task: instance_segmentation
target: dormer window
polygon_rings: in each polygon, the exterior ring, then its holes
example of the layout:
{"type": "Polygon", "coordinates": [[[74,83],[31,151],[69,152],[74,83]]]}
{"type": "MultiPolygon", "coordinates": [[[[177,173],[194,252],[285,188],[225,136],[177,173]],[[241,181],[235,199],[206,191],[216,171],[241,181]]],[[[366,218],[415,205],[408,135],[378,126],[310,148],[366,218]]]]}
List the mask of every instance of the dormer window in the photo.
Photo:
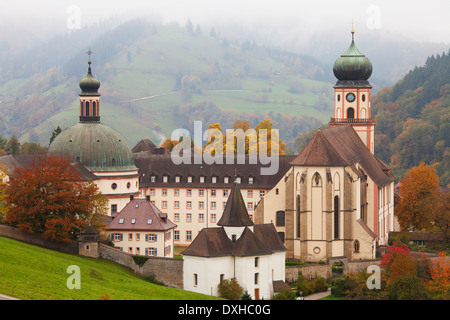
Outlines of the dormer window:
{"type": "Polygon", "coordinates": [[[156,176],[151,176],[150,182],[151,181],[152,183],[156,182],[156,176]]]}
{"type": "Polygon", "coordinates": [[[200,178],[200,183],[204,183],[205,179],[203,176],[201,177],[200,178]]]}
{"type": "Polygon", "coordinates": [[[175,182],[178,183],[180,182],[180,176],[176,176],[175,178],[175,182]]]}
{"type": "Polygon", "coordinates": [[[152,223],[152,219],[148,219],[147,222],[148,225],[151,225],[152,223]]]}
{"type": "Polygon", "coordinates": [[[134,224],[135,224],[136,220],[134,217],[132,220],[131,218],[131,223],[134,224]]]}
{"type": "Polygon", "coordinates": [[[216,183],[217,181],[217,177],[212,177],[212,183],[216,183]]]}
{"type": "Polygon", "coordinates": [[[254,178],[253,177],[249,177],[248,182],[249,184],[253,184],[254,180],[254,178]]]}
{"type": "Polygon", "coordinates": [[[168,181],[168,176],[163,176],[163,183],[167,183],[168,181]]]}
{"type": "Polygon", "coordinates": [[[229,183],[229,177],[224,177],[224,183],[229,183]]]}
{"type": "Polygon", "coordinates": [[[119,224],[123,224],[124,223],[124,219],[122,218],[119,219],[119,224]]]}
{"type": "Polygon", "coordinates": [[[192,176],[188,176],[187,178],[187,182],[190,183],[192,183],[192,176]]]}
{"type": "Polygon", "coordinates": [[[241,177],[236,177],[236,183],[240,184],[241,182],[241,177]]]}

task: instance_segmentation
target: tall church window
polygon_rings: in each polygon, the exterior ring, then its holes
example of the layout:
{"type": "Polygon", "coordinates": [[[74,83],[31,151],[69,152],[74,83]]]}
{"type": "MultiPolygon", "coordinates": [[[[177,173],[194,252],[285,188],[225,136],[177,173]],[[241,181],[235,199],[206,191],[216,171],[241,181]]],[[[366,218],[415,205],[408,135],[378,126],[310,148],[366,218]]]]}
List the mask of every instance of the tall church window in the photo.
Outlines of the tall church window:
{"type": "Polygon", "coordinates": [[[279,226],[285,226],[285,212],[283,211],[277,211],[276,214],[276,225],[279,226]]]}
{"type": "Polygon", "coordinates": [[[347,119],[354,119],[354,109],[352,108],[348,108],[347,111],[347,119]]]}
{"type": "Polygon", "coordinates": [[[334,237],[335,239],[339,239],[339,196],[335,196],[334,199],[334,237]]]}
{"type": "Polygon", "coordinates": [[[296,210],[297,218],[296,216],[297,224],[297,237],[300,238],[300,195],[297,195],[296,202],[296,210]]]}
{"type": "Polygon", "coordinates": [[[92,110],[93,116],[96,116],[97,114],[96,102],[94,100],[93,102],[93,109],[92,110]]]}
{"type": "Polygon", "coordinates": [[[90,105],[89,101],[86,101],[85,106],[85,116],[89,116],[90,114],[90,105]]]}
{"type": "Polygon", "coordinates": [[[359,241],[357,240],[355,240],[354,243],[354,253],[359,253],[360,245],[359,241]]]}

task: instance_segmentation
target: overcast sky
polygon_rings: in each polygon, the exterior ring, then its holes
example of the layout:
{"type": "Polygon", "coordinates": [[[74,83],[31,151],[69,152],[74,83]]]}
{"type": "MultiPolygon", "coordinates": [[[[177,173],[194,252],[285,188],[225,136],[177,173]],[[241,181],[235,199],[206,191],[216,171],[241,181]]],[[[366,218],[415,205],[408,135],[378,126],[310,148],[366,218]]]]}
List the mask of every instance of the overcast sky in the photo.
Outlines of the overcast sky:
{"type": "Polygon", "coordinates": [[[448,18],[450,11],[450,1],[446,0],[340,0],[318,0],[314,1],[288,0],[146,0],[105,1],[101,0],[22,0],[12,1],[0,0],[0,26],[7,22],[24,29],[31,28],[35,33],[53,31],[62,33],[69,29],[68,24],[73,23],[74,14],[78,17],[81,27],[112,16],[157,14],[161,16],[163,22],[178,21],[183,26],[188,18],[195,24],[206,25],[222,25],[229,22],[250,27],[260,26],[263,30],[284,30],[288,33],[303,32],[303,33],[341,29],[350,31],[353,19],[355,30],[363,32],[376,31],[399,34],[410,39],[425,41],[450,43],[450,23],[448,18]]]}

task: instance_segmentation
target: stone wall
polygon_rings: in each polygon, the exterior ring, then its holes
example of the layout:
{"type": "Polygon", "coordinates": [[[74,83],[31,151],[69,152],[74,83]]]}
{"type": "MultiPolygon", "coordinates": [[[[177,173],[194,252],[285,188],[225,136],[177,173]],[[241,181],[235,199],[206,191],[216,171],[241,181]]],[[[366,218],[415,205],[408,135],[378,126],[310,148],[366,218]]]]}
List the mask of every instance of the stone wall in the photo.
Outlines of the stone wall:
{"type": "MultiPolygon", "coordinates": [[[[307,279],[313,279],[320,276],[329,280],[332,276],[332,263],[328,264],[313,264],[293,266],[287,266],[285,274],[286,278],[285,279],[287,283],[293,283],[297,281],[299,273],[307,279]]],[[[364,260],[362,261],[352,261],[347,263],[344,269],[344,273],[356,273],[362,270],[366,270],[368,266],[373,265],[380,265],[380,260],[364,260]]]]}
{"type": "Polygon", "coordinates": [[[78,244],[75,240],[69,243],[65,243],[47,240],[42,235],[38,234],[32,234],[19,231],[18,229],[7,225],[0,224],[0,235],[9,238],[30,244],[46,248],[52,250],[59,251],[72,254],[78,254],[78,244]]]}
{"type": "Polygon", "coordinates": [[[146,277],[147,276],[154,276],[155,279],[162,282],[167,286],[176,288],[183,289],[183,260],[179,259],[158,257],[148,257],[148,260],[141,266],[135,263],[132,255],[120,250],[103,244],[99,244],[99,258],[112,261],[129,268],[134,272],[140,276],[146,277]]]}

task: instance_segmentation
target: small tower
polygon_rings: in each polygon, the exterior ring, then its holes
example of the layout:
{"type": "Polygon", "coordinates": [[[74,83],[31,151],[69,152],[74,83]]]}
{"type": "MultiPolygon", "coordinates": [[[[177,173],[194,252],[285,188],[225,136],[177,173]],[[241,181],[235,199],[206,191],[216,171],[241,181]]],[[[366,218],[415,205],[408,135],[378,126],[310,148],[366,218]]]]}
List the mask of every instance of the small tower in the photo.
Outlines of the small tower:
{"type": "Polygon", "coordinates": [[[354,37],[354,32],[352,29],[352,41],[350,47],[335,62],[333,68],[334,74],[338,80],[334,87],[335,96],[334,101],[335,106],[334,110],[335,114],[329,123],[331,127],[343,125],[351,125],[358,134],[369,150],[374,154],[374,129],[375,123],[374,118],[371,118],[370,101],[371,85],[368,80],[372,73],[372,65],[369,59],[356,48],[354,37]]]}
{"type": "Polygon", "coordinates": [[[253,227],[254,223],[250,218],[244,201],[238,185],[235,180],[229,196],[224,210],[221,218],[217,223],[217,225],[223,227],[230,240],[236,242],[239,238],[246,227],[249,227],[253,232],[253,227]]]}
{"type": "Polygon", "coordinates": [[[93,227],[89,225],[88,227],[81,231],[78,237],[79,251],[79,255],[84,256],[96,258],[100,257],[99,256],[99,247],[100,235],[98,231],[93,227]]]}
{"type": "Polygon", "coordinates": [[[100,114],[99,110],[100,104],[100,95],[98,92],[100,85],[100,81],[93,77],[91,71],[91,64],[90,55],[93,53],[89,50],[87,53],[89,56],[88,64],[89,66],[87,75],[80,81],[79,86],[82,92],[79,94],[80,100],[80,123],[100,123],[100,114]]]}

